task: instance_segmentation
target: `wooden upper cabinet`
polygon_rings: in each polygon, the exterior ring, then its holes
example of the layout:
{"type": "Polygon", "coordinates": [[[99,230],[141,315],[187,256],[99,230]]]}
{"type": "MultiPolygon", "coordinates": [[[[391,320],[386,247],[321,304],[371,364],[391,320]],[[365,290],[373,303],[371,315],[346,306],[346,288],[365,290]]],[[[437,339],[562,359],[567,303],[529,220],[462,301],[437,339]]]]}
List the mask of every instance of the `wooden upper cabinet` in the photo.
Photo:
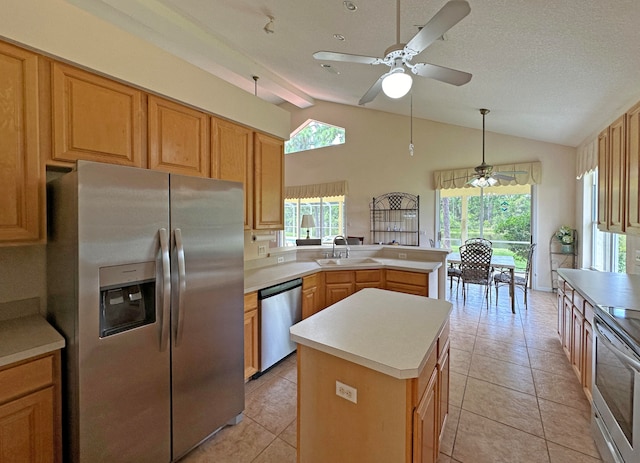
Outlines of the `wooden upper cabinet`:
{"type": "Polygon", "coordinates": [[[39,155],[38,90],[38,57],[32,53],[5,43],[0,43],[0,243],[36,242],[44,239],[44,178],[41,174],[39,155]]]}
{"type": "Polygon", "coordinates": [[[254,220],[253,229],[273,229],[282,230],[284,226],[284,142],[279,139],[262,134],[256,133],[254,137],[254,220]]]}
{"type": "Polygon", "coordinates": [[[611,124],[609,128],[609,179],[608,226],[608,230],[612,232],[623,232],[625,223],[624,215],[625,199],[626,139],[625,120],[624,114],[611,124]]]}
{"type": "Polygon", "coordinates": [[[141,167],[143,157],[143,104],[144,94],[139,90],[116,82],[54,61],[52,65],[52,130],[53,144],[50,156],[52,161],[74,162],[79,159],[141,167]]]}
{"type": "Polygon", "coordinates": [[[148,168],[156,170],[194,176],[209,177],[210,156],[209,151],[209,115],[186,106],[155,96],[149,95],[148,100],[148,168]]]}
{"type": "Polygon", "coordinates": [[[630,234],[640,235],[640,202],[639,198],[640,192],[640,103],[629,110],[626,115],[627,144],[626,157],[626,196],[625,200],[626,204],[626,232],[630,234]]]}
{"type": "Polygon", "coordinates": [[[598,210],[597,225],[600,230],[607,230],[608,222],[608,202],[609,180],[609,127],[600,133],[598,137],[598,210]]]}
{"type": "Polygon", "coordinates": [[[250,129],[222,120],[212,117],[211,122],[212,153],[211,160],[211,177],[219,179],[241,182],[244,187],[244,206],[245,218],[244,229],[251,229],[253,216],[253,133],[250,129]]]}

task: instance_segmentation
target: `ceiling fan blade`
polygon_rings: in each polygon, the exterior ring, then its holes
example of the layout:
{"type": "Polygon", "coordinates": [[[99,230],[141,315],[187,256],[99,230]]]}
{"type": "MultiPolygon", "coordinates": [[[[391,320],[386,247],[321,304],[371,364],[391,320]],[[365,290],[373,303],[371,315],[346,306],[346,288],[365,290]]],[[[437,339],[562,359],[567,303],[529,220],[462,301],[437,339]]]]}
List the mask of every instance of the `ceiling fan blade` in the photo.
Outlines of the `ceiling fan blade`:
{"type": "Polygon", "coordinates": [[[411,68],[413,73],[421,76],[431,78],[446,83],[458,86],[464,85],[470,81],[472,77],[472,74],[465,72],[431,64],[425,63],[418,63],[411,68]]]}
{"type": "Polygon", "coordinates": [[[335,61],[356,63],[373,65],[381,62],[380,58],[334,52],[326,51],[319,51],[315,53],[314,52],[313,57],[318,60],[322,60],[335,61]]]}
{"type": "Polygon", "coordinates": [[[362,97],[357,104],[364,105],[370,102],[381,92],[382,88],[382,80],[390,73],[385,73],[376,81],[362,97]]]}
{"type": "Polygon", "coordinates": [[[515,177],[510,175],[502,174],[504,173],[495,172],[490,176],[496,179],[508,181],[512,181],[515,180],[515,177]]]}
{"type": "Polygon", "coordinates": [[[445,4],[441,10],[406,44],[405,51],[410,52],[414,56],[420,53],[438,39],[452,27],[469,14],[470,10],[469,4],[463,0],[452,0],[445,4]]]}

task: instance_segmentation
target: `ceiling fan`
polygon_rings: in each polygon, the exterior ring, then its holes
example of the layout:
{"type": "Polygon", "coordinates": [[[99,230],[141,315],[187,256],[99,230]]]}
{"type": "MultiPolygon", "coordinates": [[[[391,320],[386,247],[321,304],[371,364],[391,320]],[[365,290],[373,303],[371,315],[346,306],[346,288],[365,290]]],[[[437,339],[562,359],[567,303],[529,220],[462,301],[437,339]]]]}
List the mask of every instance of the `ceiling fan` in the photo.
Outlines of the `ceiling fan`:
{"type": "Polygon", "coordinates": [[[510,176],[502,172],[493,172],[493,166],[486,164],[485,159],[485,116],[491,111],[483,108],[479,110],[482,115],[483,122],[482,129],[482,163],[474,168],[475,174],[473,178],[465,183],[480,188],[496,185],[500,179],[501,180],[510,181],[515,180],[514,174],[525,174],[528,172],[520,171],[509,171],[510,176]]]}
{"type": "Polygon", "coordinates": [[[359,105],[363,105],[373,100],[382,89],[387,96],[394,98],[399,98],[407,94],[412,84],[412,77],[407,72],[407,68],[414,74],[458,86],[466,84],[473,77],[469,73],[427,63],[411,63],[412,58],[423,51],[452,27],[469,14],[470,7],[466,0],[452,0],[445,4],[427,24],[421,28],[407,44],[400,43],[400,0],[397,0],[397,22],[396,43],[386,49],[384,58],[373,57],[326,51],[319,51],[313,54],[314,58],[318,60],[349,62],[374,65],[385,64],[392,69],[380,77],[359,101],[359,105]],[[393,86],[398,83],[398,87],[393,86]]]}

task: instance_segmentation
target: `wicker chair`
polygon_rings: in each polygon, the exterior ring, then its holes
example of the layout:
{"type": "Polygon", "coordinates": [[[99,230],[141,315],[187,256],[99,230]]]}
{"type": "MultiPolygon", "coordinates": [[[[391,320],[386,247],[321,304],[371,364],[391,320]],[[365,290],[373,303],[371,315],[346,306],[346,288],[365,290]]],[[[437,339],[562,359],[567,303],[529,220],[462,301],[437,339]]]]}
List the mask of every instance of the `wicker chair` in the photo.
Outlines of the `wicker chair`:
{"type": "Polygon", "coordinates": [[[460,246],[460,256],[461,262],[460,267],[463,286],[463,300],[466,304],[466,290],[468,284],[476,284],[485,286],[485,297],[489,303],[490,292],[491,260],[493,250],[491,247],[480,243],[471,243],[460,246]]]}
{"type": "MultiPolygon", "coordinates": [[[[528,254],[526,263],[525,272],[514,275],[514,286],[523,290],[524,294],[524,300],[525,308],[527,308],[527,298],[529,279],[532,259],[536,244],[531,244],[528,251],[528,254]]],[[[511,281],[510,271],[504,270],[503,271],[496,273],[493,278],[496,294],[496,305],[498,301],[498,290],[501,285],[510,285],[511,281]]]]}
{"type": "Polygon", "coordinates": [[[483,238],[470,238],[465,241],[465,245],[474,244],[482,244],[489,247],[492,247],[492,243],[490,240],[483,238]]]}

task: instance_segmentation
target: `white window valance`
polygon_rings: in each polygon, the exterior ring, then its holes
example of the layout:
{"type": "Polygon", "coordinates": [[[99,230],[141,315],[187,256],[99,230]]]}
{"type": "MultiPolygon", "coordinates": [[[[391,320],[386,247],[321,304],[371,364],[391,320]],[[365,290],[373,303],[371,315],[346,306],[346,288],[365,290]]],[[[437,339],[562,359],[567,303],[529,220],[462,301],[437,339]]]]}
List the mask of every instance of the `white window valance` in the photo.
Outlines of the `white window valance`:
{"type": "MultiPolygon", "coordinates": [[[[502,172],[508,175],[511,172],[518,171],[526,173],[513,175],[515,179],[510,181],[498,179],[496,186],[515,185],[529,185],[541,183],[541,177],[542,169],[541,162],[535,162],[497,165],[493,165],[493,172],[502,172]]],[[[473,167],[468,168],[456,169],[437,171],[434,172],[434,179],[435,189],[448,189],[469,187],[474,188],[466,183],[476,175],[475,171],[473,167]]]]}
{"type": "Polygon", "coordinates": [[[597,138],[589,142],[578,147],[576,163],[576,178],[580,179],[583,175],[596,169],[598,162],[598,143],[597,138]]]}
{"type": "Polygon", "coordinates": [[[300,198],[307,198],[326,197],[346,195],[347,193],[347,182],[343,180],[335,182],[309,185],[289,186],[285,187],[285,199],[300,198]]]}

